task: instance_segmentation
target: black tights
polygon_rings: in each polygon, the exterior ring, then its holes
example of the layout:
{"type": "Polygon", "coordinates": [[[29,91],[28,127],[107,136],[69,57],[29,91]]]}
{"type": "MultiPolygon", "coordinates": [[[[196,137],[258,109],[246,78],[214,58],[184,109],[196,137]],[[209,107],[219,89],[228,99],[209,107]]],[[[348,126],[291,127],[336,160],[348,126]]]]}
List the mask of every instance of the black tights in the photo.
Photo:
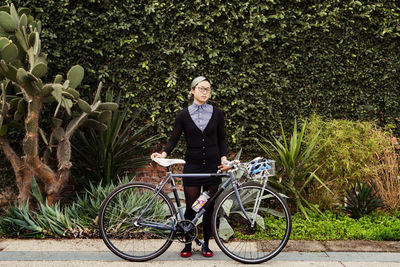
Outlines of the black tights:
{"type": "MultiPolygon", "coordinates": [[[[184,186],[184,190],[186,206],[186,210],[184,215],[186,220],[193,220],[196,215],[196,213],[191,207],[196,200],[200,195],[201,190],[201,186],[184,186]]],[[[207,211],[203,215],[203,223],[202,221],[203,226],[204,244],[206,248],[208,248],[209,240],[211,236],[212,231],[211,226],[211,220],[213,209],[213,205],[210,205],[207,211]]],[[[210,197],[211,199],[218,190],[219,185],[203,185],[203,191],[210,191],[210,197]]],[[[187,244],[184,250],[191,249],[191,244],[187,244]]]]}

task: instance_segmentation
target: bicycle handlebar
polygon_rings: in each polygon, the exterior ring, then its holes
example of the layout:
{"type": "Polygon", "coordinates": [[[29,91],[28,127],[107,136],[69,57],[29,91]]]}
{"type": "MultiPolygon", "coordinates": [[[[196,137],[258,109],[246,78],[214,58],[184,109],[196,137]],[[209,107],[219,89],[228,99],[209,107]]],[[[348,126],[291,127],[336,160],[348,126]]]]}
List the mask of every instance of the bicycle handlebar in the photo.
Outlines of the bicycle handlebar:
{"type": "Polygon", "coordinates": [[[228,165],[219,165],[218,167],[221,172],[224,172],[229,170],[233,168],[233,166],[228,166],[230,165],[226,166],[228,165]]]}
{"type": "Polygon", "coordinates": [[[234,169],[234,170],[237,169],[240,163],[240,161],[238,160],[232,160],[234,161],[225,162],[223,165],[219,165],[218,167],[220,172],[224,172],[229,170],[234,169]]]}

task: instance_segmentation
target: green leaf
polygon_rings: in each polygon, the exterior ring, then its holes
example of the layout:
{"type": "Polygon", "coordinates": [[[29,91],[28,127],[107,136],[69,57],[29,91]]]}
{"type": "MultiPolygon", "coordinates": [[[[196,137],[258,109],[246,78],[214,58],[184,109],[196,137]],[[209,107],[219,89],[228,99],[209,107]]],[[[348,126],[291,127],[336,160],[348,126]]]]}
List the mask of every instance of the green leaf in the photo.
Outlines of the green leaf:
{"type": "Polygon", "coordinates": [[[8,38],[4,37],[0,37],[0,49],[2,49],[5,45],[9,44],[10,40],[8,38]]]}
{"type": "Polygon", "coordinates": [[[9,14],[3,11],[0,11],[0,26],[5,30],[8,32],[12,32],[16,30],[17,26],[17,25],[12,16],[9,14]]]}
{"type": "Polygon", "coordinates": [[[17,12],[13,3],[11,3],[10,8],[10,12],[11,16],[14,21],[14,22],[17,26],[19,22],[19,17],[17,12]]]}
{"type": "Polygon", "coordinates": [[[233,203],[233,201],[228,199],[229,200],[224,201],[224,202],[222,206],[223,209],[227,217],[228,216],[229,216],[233,203]]]}
{"type": "Polygon", "coordinates": [[[34,55],[39,55],[41,50],[41,41],[39,35],[39,33],[37,32],[35,32],[35,40],[33,50],[34,55]]]}
{"type": "Polygon", "coordinates": [[[78,99],[78,105],[79,107],[83,112],[90,113],[92,112],[92,108],[91,107],[87,102],[82,99],[78,99]]]}
{"type": "Polygon", "coordinates": [[[223,217],[220,217],[219,220],[220,220],[218,230],[218,234],[224,241],[228,241],[230,237],[234,234],[234,230],[232,228],[229,224],[227,220],[223,217]]]}
{"type": "Polygon", "coordinates": [[[61,126],[63,122],[63,120],[56,118],[53,117],[52,120],[54,126],[57,127],[61,127],[61,126]]]}
{"type": "Polygon", "coordinates": [[[39,203],[43,203],[44,199],[43,201],[42,193],[41,193],[38,185],[34,176],[31,177],[31,184],[33,198],[34,197],[39,203]]]}
{"type": "Polygon", "coordinates": [[[45,96],[44,97],[48,96],[53,92],[54,88],[52,84],[47,84],[43,86],[41,92],[41,96],[45,96]]]}
{"type": "Polygon", "coordinates": [[[74,89],[80,85],[83,79],[84,75],[84,69],[79,65],[75,65],[68,71],[67,78],[70,82],[69,86],[74,89]]]}
{"type": "Polygon", "coordinates": [[[117,109],[118,109],[118,104],[116,103],[110,102],[106,102],[104,103],[100,103],[99,107],[98,105],[98,110],[108,110],[113,111],[117,109]]]}
{"type": "Polygon", "coordinates": [[[20,16],[19,23],[19,27],[22,31],[23,26],[26,30],[28,23],[28,19],[26,15],[27,14],[23,14],[20,16]]]}
{"type": "Polygon", "coordinates": [[[18,15],[21,16],[24,14],[27,16],[29,16],[31,12],[32,11],[28,8],[24,7],[20,7],[19,9],[18,7],[18,15]]]}
{"type": "Polygon", "coordinates": [[[47,72],[47,64],[40,62],[34,66],[32,70],[32,74],[39,78],[44,77],[47,72]]]}
{"type": "Polygon", "coordinates": [[[0,137],[5,136],[7,133],[8,129],[8,125],[7,124],[1,125],[0,123],[0,137]]]}
{"type": "MultiPolygon", "coordinates": [[[[20,30],[16,30],[15,35],[19,43],[26,53],[28,50],[28,44],[27,44],[25,39],[21,31],[20,30]]],[[[1,48],[1,44],[0,46],[1,48]]]]}
{"type": "Polygon", "coordinates": [[[84,123],[85,126],[89,128],[92,128],[98,131],[103,131],[107,130],[107,125],[104,124],[96,120],[91,119],[87,119],[84,123]]]}
{"type": "Polygon", "coordinates": [[[73,98],[79,98],[80,96],[79,92],[72,88],[67,88],[69,89],[64,90],[75,97],[73,98]]]}
{"type": "Polygon", "coordinates": [[[1,53],[2,59],[3,59],[8,62],[10,62],[16,59],[18,55],[18,50],[17,46],[13,43],[10,43],[2,47],[1,53]]]}
{"type": "Polygon", "coordinates": [[[110,120],[112,116],[112,111],[108,110],[102,112],[101,113],[98,118],[99,121],[103,123],[104,123],[110,120]]]}

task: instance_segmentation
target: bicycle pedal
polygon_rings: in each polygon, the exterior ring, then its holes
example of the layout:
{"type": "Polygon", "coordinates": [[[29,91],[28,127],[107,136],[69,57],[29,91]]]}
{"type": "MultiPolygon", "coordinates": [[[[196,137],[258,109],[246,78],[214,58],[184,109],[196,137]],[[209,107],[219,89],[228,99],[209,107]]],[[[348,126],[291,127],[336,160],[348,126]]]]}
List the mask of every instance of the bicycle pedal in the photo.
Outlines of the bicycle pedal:
{"type": "Polygon", "coordinates": [[[203,243],[197,238],[194,240],[198,246],[202,246],[203,248],[203,243]]]}

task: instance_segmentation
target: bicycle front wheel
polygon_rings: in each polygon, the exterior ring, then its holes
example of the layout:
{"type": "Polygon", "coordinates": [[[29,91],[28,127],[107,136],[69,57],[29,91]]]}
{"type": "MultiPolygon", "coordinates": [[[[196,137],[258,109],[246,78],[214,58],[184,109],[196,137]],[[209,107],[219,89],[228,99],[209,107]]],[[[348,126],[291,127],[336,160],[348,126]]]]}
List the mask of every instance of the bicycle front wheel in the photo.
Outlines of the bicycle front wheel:
{"type": "Polygon", "coordinates": [[[291,218],[289,209],[283,198],[276,192],[272,189],[268,187],[263,188],[260,184],[251,182],[242,185],[238,187],[239,196],[245,211],[250,220],[248,220],[239,205],[235,192],[233,188],[221,197],[215,208],[212,219],[213,232],[216,242],[223,252],[233,259],[243,263],[260,263],[271,259],[277,255],[285,246],[289,239],[291,228],[291,218]]]}
{"type": "Polygon", "coordinates": [[[102,204],[99,216],[99,224],[101,237],[109,249],[118,256],[127,260],[134,261],[144,261],[152,259],[160,255],[170,246],[175,234],[174,227],[174,215],[176,214],[174,205],[168,196],[162,192],[156,195],[156,189],[153,185],[144,183],[128,183],[117,188],[109,194],[102,204]]]}

